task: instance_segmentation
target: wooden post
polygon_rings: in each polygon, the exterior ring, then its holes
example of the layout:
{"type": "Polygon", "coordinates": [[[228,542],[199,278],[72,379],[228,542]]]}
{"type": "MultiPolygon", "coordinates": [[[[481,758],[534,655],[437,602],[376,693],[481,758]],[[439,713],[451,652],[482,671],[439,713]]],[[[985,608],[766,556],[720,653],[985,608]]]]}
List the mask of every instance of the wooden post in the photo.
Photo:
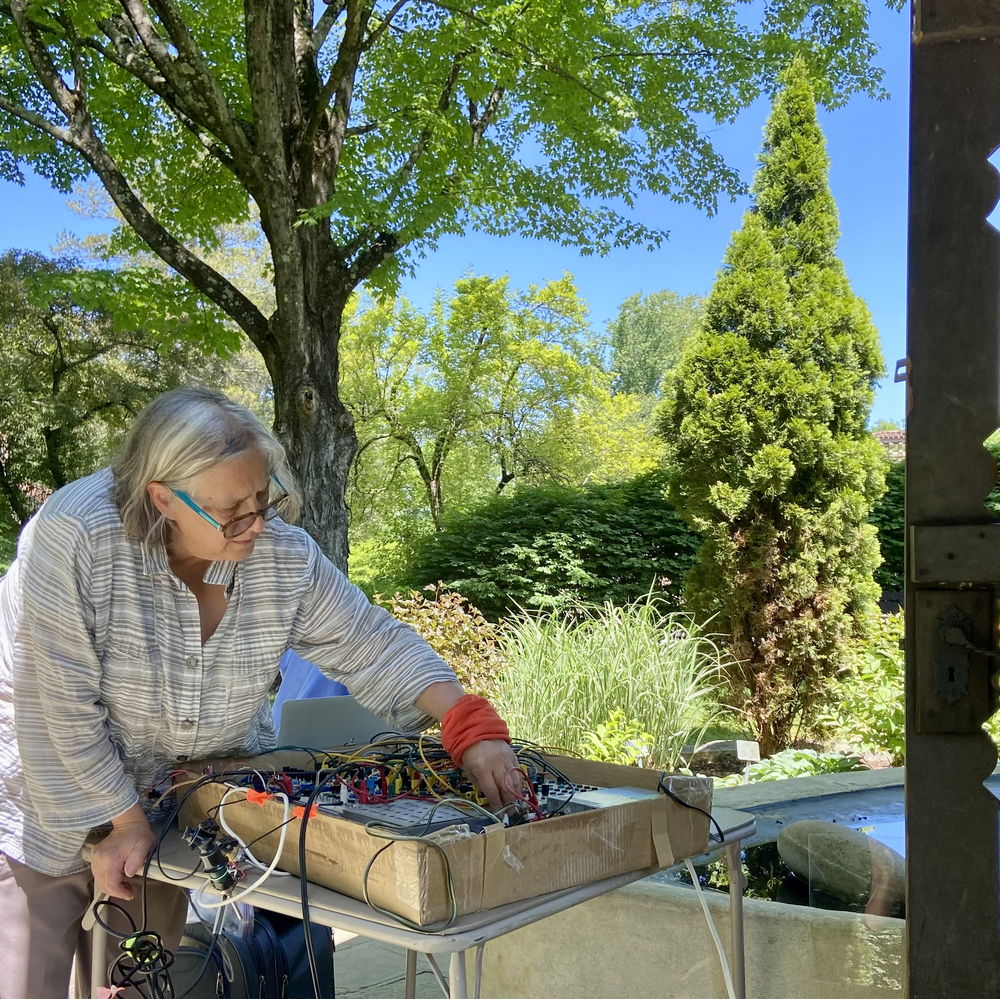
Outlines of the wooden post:
{"type": "Polygon", "coordinates": [[[981,728],[995,708],[996,581],[1000,579],[1000,531],[982,527],[994,519],[982,503],[995,483],[994,467],[982,441],[998,427],[1000,236],[986,220],[998,200],[998,174],[986,161],[1000,143],[1000,5],[994,0],[914,0],[911,77],[908,315],[907,522],[909,534],[906,598],[907,678],[907,758],[906,762],[908,995],[913,999],[994,999],[1000,995],[1000,899],[998,895],[998,802],[982,783],[997,763],[997,749],[981,728]]]}

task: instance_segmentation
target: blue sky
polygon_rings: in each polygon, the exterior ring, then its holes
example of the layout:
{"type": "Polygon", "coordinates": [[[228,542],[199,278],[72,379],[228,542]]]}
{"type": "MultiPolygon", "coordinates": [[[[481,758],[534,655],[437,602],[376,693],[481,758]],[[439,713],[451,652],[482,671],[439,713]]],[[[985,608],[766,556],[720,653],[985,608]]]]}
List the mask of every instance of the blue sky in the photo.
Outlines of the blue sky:
{"type": "MultiPolygon", "coordinates": [[[[904,388],[891,382],[895,361],[905,355],[906,210],[908,47],[908,12],[887,11],[880,0],[871,0],[871,33],[882,49],[877,61],[883,68],[890,99],[880,102],[858,97],[843,109],[820,113],[831,162],[830,184],[840,212],[841,231],[840,254],[855,292],[867,302],[882,340],[887,373],[879,388],[871,419],[904,420],[904,388]]],[[[620,302],[634,294],[670,289],[682,294],[705,294],[710,289],[733,231],[739,227],[747,202],[725,203],[711,219],[691,208],[649,199],[639,203],[644,222],[670,231],[670,240],[653,252],[639,248],[616,251],[603,258],[582,257],[573,250],[538,241],[471,235],[444,239],[435,254],[422,262],[417,276],[404,282],[403,293],[421,308],[429,304],[436,287],[450,288],[463,273],[510,275],[512,285],[521,288],[572,272],[584,299],[590,304],[592,325],[599,331],[616,315],[620,302]]],[[[0,181],[0,247],[49,251],[64,230],[82,235],[99,227],[70,211],[65,197],[50,190],[44,182],[31,178],[24,188],[0,181]]],[[[720,151],[749,180],[753,175],[769,105],[760,101],[733,125],[718,129],[714,137],[720,151]]]]}

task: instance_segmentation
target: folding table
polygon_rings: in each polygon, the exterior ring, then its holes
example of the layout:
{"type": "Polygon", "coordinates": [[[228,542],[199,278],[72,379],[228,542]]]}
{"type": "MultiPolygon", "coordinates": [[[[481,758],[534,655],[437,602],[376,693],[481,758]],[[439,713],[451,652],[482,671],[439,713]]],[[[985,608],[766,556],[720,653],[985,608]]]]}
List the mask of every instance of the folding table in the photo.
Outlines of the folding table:
{"type": "MultiPolygon", "coordinates": [[[[424,953],[447,999],[469,999],[469,983],[466,954],[475,951],[472,995],[478,999],[481,985],[482,955],[486,942],[656,872],[656,868],[648,868],[459,917],[449,928],[434,933],[410,929],[381,914],[363,902],[317,885],[309,884],[310,919],[316,923],[401,947],[405,952],[404,999],[415,999],[417,955],[424,953]],[[449,974],[446,982],[435,956],[449,955],[449,974]]],[[[712,843],[712,849],[724,848],[731,881],[732,948],[733,980],[737,987],[737,999],[744,999],[742,878],[739,859],[739,842],[756,832],[753,816],[730,809],[716,809],[712,812],[723,833],[723,843],[712,843]]],[[[193,889],[205,884],[203,872],[192,873],[198,858],[175,830],[170,830],[149,869],[150,877],[193,889]]],[[[272,876],[241,899],[261,909],[301,917],[300,882],[296,876],[272,876]]],[[[102,983],[105,932],[98,923],[93,930],[92,995],[102,983]]]]}

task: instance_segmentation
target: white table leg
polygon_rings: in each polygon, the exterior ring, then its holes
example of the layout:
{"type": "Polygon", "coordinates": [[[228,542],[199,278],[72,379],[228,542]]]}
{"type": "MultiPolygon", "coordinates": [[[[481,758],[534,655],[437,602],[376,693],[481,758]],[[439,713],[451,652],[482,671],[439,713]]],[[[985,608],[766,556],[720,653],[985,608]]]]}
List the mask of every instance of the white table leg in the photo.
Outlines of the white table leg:
{"type": "Polygon", "coordinates": [[[417,952],[408,948],[405,952],[405,984],[404,999],[416,999],[416,978],[417,952]]]}
{"type": "Polygon", "coordinates": [[[468,999],[465,953],[464,951],[458,951],[451,954],[449,970],[449,999],[468,999]]]}
{"type": "Polygon", "coordinates": [[[741,843],[737,841],[725,846],[726,865],[728,870],[730,886],[731,964],[731,973],[736,999],[745,999],[746,994],[745,981],[745,966],[743,896],[745,885],[740,861],[741,843]]]}
{"type": "Polygon", "coordinates": [[[90,994],[92,998],[98,996],[98,989],[108,987],[106,950],[107,940],[107,931],[99,922],[95,922],[91,930],[91,967],[90,994]]]}
{"type": "Polygon", "coordinates": [[[482,979],[482,970],[485,946],[485,942],[480,944],[476,948],[476,952],[474,978],[474,999],[480,999],[482,979]]]}
{"type": "Polygon", "coordinates": [[[107,930],[96,918],[95,906],[109,897],[95,887],[94,898],[91,905],[83,916],[81,925],[83,930],[91,932],[91,960],[90,993],[91,999],[97,996],[99,988],[108,987],[110,983],[106,980],[107,976],[107,930]]]}

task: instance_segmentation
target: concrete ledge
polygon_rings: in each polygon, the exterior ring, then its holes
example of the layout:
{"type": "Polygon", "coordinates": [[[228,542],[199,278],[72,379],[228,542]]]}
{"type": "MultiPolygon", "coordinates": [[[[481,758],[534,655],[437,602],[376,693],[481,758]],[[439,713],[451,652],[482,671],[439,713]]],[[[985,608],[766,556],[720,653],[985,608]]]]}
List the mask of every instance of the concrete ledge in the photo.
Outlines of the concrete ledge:
{"type": "MultiPolygon", "coordinates": [[[[554,996],[586,996],[597,999],[726,999],[726,991],[718,956],[694,890],[643,880],[489,943],[486,948],[482,999],[550,999],[554,996]]],[[[880,999],[901,994],[904,965],[903,920],[748,900],[745,909],[748,999],[880,999]]],[[[721,938],[729,946],[729,897],[713,891],[706,899],[721,938]]]]}
{"type": "MultiPolygon", "coordinates": [[[[727,999],[720,961],[695,890],[652,878],[631,885],[492,942],[485,951],[483,999],[535,999],[579,995],[603,999],[727,999]]],[[[901,994],[905,963],[903,920],[753,900],[745,901],[747,999],[880,999],[901,994]]],[[[868,803],[898,801],[902,798],[903,768],[832,774],[715,789],[713,804],[758,814],[758,839],[774,837],[783,817],[797,810],[826,812],[855,806],[862,800],[868,803]]],[[[725,893],[709,892],[707,901],[722,942],[729,943],[729,898],[725,893]]]]}
{"type": "Polygon", "coordinates": [[[754,783],[728,788],[715,788],[713,795],[713,804],[748,811],[790,801],[796,802],[835,795],[896,788],[903,789],[905,768],[899,767],[825,774],[815,776],[754,783]]]}

